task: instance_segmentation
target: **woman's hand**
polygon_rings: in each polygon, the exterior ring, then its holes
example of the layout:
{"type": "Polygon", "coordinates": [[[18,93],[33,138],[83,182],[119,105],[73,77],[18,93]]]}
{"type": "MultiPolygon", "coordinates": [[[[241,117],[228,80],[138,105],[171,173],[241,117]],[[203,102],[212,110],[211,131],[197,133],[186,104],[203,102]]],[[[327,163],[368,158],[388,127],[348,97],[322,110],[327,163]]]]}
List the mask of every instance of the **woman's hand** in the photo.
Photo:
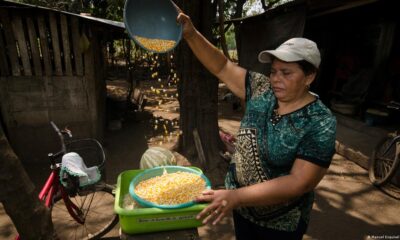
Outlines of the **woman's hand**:
{"type": "Polygon", "coordinates": [[[196,30],[189,16],[183,13],[183,11],[171,0],[171,2],[174,6],[179,14],[178,13],[177,20],[176,20],[178,24],[182,24],[182,32],[184,39],[188,40],[189,38],[195,34],[196,30]]]}
{"type": "Polygon", "coordinates": [[[180,12],[177,17],[177,22],[180,24],[182,24],[182,33],[185,40],[187,40],[191,38],[196,32],[196,30],[189,16],[185,14],[182,12],[180,12]]]}
{"type": "Polygon", "coordinates": [[[233,209],[239,206],[239,202],[234,190],[206,190],[199,196],[194,200],[197,202],[210,202],[210,204],[197,215],[196,219],[203,219],[202,224],[206,224],[212,220],[213,220],[212,224],[215,225],[233,209]]]}

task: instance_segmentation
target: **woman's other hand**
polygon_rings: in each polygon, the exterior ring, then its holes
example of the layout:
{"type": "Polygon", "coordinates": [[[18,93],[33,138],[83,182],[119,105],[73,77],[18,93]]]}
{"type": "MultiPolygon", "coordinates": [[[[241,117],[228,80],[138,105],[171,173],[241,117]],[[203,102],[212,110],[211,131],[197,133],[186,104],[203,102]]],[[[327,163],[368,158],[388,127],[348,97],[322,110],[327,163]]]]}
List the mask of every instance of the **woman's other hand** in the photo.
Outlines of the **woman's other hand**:
{"type": "Polygon", "coordinates": [[[194,200],[197,202],[209,202],[210,204],[199,213],[196,218],[199,219],[203,219],[202,223],[205,224],[212,221],[213,225],[217,224],[221,220],[231,211],[239,205],[238,199],[235,194],[235,190],[206,190],[199,196],[194,200]]]}

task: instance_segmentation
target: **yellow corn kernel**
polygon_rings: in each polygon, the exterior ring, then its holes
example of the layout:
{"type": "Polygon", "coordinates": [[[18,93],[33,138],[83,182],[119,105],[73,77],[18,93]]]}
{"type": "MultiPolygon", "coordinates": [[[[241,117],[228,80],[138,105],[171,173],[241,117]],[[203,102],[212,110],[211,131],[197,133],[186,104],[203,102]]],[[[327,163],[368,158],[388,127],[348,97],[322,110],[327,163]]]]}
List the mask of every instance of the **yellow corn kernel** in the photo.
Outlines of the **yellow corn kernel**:
{"type": "Polygon", "coordinates": [[[205,190],[205,180],[198,175],[192,173],[179,171],[174,173],[164,173],[163,175],[154,177],[141,182],[135,187],[135,193],[142,198],[150,202],[165,205],[172,205],[185,203],[193,200],[197,196],[201,195],[201,192],[205,190]]]}
{"type": "Polygon", "coordinates": [[[176,42],[172,40],[157,39],[153,39],[142,37],[135,35],[134,38],[141,44],[146,48],[153,51],[160,52],[164,52],[174,47],[174,46],[176,42]]]}

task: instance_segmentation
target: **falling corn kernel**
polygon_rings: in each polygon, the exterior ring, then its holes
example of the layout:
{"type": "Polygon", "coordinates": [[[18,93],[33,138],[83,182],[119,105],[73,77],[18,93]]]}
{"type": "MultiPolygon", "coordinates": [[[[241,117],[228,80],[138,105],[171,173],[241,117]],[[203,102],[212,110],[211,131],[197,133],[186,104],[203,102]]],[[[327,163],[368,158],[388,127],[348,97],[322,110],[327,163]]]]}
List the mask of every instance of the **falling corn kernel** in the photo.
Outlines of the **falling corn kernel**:
{"type": "MultiPolygon", "coordinates": [[[[176,42],[172,40],[157,39],[153,39],[142,37],[135,35],[134,38],[142,45],[147,49],[153,51],[160,52],[164,52],[174,47],[176,42]]],[[[156,58],[157,60],[158,56],[156,56],[156,58]]]]}

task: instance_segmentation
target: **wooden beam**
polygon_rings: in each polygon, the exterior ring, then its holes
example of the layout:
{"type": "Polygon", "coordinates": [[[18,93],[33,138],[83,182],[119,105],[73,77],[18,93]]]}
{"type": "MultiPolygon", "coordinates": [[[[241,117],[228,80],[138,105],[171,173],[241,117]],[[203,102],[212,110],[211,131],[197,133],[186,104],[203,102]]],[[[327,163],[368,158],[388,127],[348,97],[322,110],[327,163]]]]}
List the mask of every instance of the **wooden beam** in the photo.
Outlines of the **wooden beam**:
{"type": "Polygon", "coordinates": [[[76,74],[79,76],[83,76],[83,67],[82,52],[79,42],[80,44],[79,20],[78,18],[73,16],[72,18],[71,16],[71,26],[72,42],[74,55],[75,65],[76,74]]]}
{"type": "Polygon", "coordinates": [[[61,31],[62,35],[63,51],[64,55],[65,71],[65,75],[70,76],[72,76],[71,55],[70,44],[68,26],[67,16],[65,14],[61,14],[61,31]]]}
{"type": "Polygon", "coordinates": [[[13,76],[19,76],[21,75],[20,68],[20,64],[19,62],[17,50],[16,43],[12,29],[11,22],[9,17],[9,13],[4,9],[0,9],[0,18],[3,25],[4,35],[5,35],[6,47],[7,53],[9,58],[13,76]]]}
{"type": "Polygon", "coordinates": [[[53,49],[53,55],[55,67],[55,75],[60,76],[64,75],[63,74],[62,68],[61,59],[59,40],[58,34],[57,19],[55,13],[51,13],[53,12],[49,13],[49,18],[51,37],[53,49]]]}
{"type": "Polygon", "coordinates": [[[10,75],[9,69],[6,52],[6,45],[4,39],[3,41],[2,32],[4,31],[0,31],[0,46],[2,46],[2,49],[0,49],[0,76],[6,76],[10,75]]]}
{"type": "Polygon", "coordinates": [[[52,74],[52,65],[49,52],[48,38],[46,28],[45,20],[43,15],[39,15],[38,18],[38,25],[40,40],[40,44],[43,61],[44,65],[45,73],[46,76],[51,76],[52,74]]]}
{"type": "Polygon", "coordinates": [[[343,4],[340,6],[333,8],[329,8],[328,10],[319,12],[315,14],[308,17],[308,18],[312,18],[317,17],[342,11],[357,7],[358,7],[376,2],[379,0],[361,0],[359,1],[355,1],[347,3],[347,2],[343,4]]]}
{"type": "Polygon", "coordinates": [[[28,39],[25,37],[23,25],[22,20],[20,15],[14,15],[11,22],[13,29],[14,35],[18,43],[19,54],[21,58],[23,67],[24,75],[27,76],[32,76],[32,72],[30,63],[30,59],[28,49],[26,44],[28,39]]]}
{"type": "Polygon", "coordinates": [[[36,76],[42,76],[42,68],[40,58],[40,53],[38,43],[39,45],[38,38],[34,24],[31,17],[27,17],[26,22],[27,20],[27,24],[29,39],[34,68],[34,72],[36,76]]]}
{"type": "Polygon", "coordinates": [[[7,50],[8,52],[8,56],[10,59],[11,68],[13,77],[14,76],[21,76],[21,67],[19,63],[17,48],[17,44],[15,40],[14,34],[12,29],[10,17],[8,15],[8,11],[7,13],[4,9],[0,9],[0,17],[3,24],[4,33],[6,41],[7,50]]]}

